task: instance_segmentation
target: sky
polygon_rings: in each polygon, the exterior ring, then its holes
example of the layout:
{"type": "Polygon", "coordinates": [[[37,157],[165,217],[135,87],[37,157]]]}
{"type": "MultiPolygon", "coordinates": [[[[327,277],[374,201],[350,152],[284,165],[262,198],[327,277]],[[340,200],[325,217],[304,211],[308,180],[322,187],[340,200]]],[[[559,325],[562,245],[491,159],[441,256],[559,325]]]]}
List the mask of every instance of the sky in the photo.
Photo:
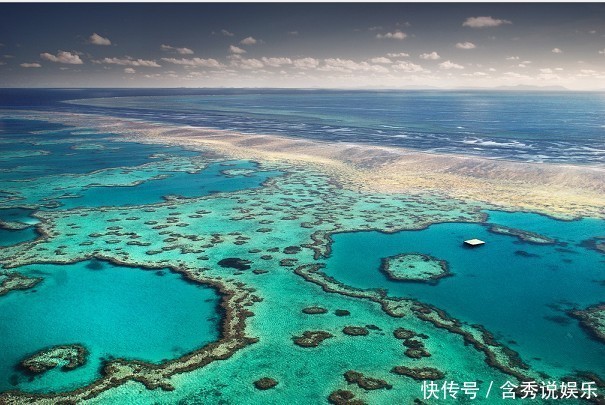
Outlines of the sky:
{"type": "Polygon", "coordinates": [[[308,88],[466,88],[527,85],[538,86],[561,86],[576,90],[605,90],[605,4],[593,3],[339,3],[327,4],[262,3],[190,3],[16,4],[0,3],[0,87],[285,87],[308,88]]]}

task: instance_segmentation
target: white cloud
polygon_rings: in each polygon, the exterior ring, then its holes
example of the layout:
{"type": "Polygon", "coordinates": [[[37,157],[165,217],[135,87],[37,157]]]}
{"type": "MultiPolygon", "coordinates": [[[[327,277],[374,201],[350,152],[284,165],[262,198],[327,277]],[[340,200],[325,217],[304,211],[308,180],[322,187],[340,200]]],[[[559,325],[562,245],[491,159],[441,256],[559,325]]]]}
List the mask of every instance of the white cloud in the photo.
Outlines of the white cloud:
{"type": "Polygon", "coordinates": [[[442,69],[448,70],[453,69],[464,69],[464,67],[458,64],[454,63],[449,60],[446,61],[441,63],[440,62],[439,67],[442,69]]]}
{"type": "Polygon", "coordinates": [[[402,52],[400,53],[388,53],[387,56],[391,58],[409,57],[409,54],[407,53],[402,52]]]}
{"type": "Polygon", "coordinates": [[[223,65],[215,59],[210,58],[210,59],[195,58],[189,59],[183,58],[179,59],[173,58],[162,58],[163,61],[174,64],[179,65],[200,67],[213,68],[221,68],[223,65]]]}
{"type": "Polygon", "coordinates": [[[527,78],[530,76],[520,74],[516,72],[505,72],[504,75],[508,77],[515,78],[527,78]]]}
{"type": "Polygon", "coordinates": [[[108,38],[104,37],[101,36],[96,33],[94,33],[89,37],[88,41],[90,44],[104,46],[108,46],[112,44],[110,40],[108,38]]]}
{"type": "Polygon", "coordinates": [[[405,61],[401,61],[391,66],[395,70],[396,70],[408,73],[422,72],[426,70],[421,66],[410,62],[405,61]]]}
{"type": "Polygon", "coordinates": [[[257,43],[258,41],[254,38],[250,36],[240,41],[241,44],[246,45],[253,45],[257,43]]]}
{"type": "Polygon", "coordinates": [[[398,30],[397,30],[393,32],[389,32],[385,34],[377,34],[376,37],[378,39],[391,39],[402,40],[406,38],[407,36],[408,35],[398,30]]]}
{"type": "Polygon", "coordinates": [[[260,69],[264,67],[264,66],[263,62],[257,59],[236,58],[232,60],[232,63],[241,68],[246,69],[260,69]]]}
{"type": "Polygon", "coordinates": [[[161,67],[157,62],[153,60],[135,59],[129,57],[121,58],[117,58],[106,58],[99,60],[94,61],[94,63],[105,64],[112,64],[126,66],[154,67],[161,67]]]}
{"type": "Polygon", "coordinates": [[[436,52],[434,51],[430,53],[424,53],[418,56],[422,59],[427,60],[438,60],[441,58],[439,54],[436,52]]]}
{"type": "Polygon", "coordinates": [[[180,54],[183,55],[190,55],[195,53],[190,49],[185,47],[180,48],[162,44],[160,48],[164,51],[175,51],[180,54]]]}
{"type": "Polygon", "coordinates": [[[313,69],[318,67],[320,63],[319,60],[312,58],[308,57],[306,58],[300,58],[293,61],[293,65],[297,68],[304,69],[313,69]]]}
{"type": "Polygon", "coordinates": [[[44,53],[40,54],[41,58],[52,62],[68,64],[83,64],[83,63],[78,54],[65,51],[58,51],[57,55],[53,55],[49,53],[44,53]]]}
{"type": "Polygon", "coordinates": [[[489,76],[489,74],[479,71],[475,71],[477,72],[461,74],[461,76],[468,77],[480,78],[484,78],[489,76]]]}
{"type": "Polygon", "coordinates": [[[494,68],[489,68],[488,71],[492,72],[496,72],[498,70],[494,68]]]}
{"type": "Polygon", "coordinates": [[[456,46],[456,48],[461,49],[468,50],[476,48],[476,45],[470,42],[466,42],[462,43],[458,43],[454,46],[456,46]]]}
{"type": "Polygon", "coordinates": [[[507,57],[506,60],[517,60],[521,59],[517,56],[509,56],[511,57],[507,57]]]}
{"type": "Polygon", "coordinates": [[[601,50],[599,50],[598,53],[601,54],[605,55],[605,49],[601,50]]]}
{"type": "Polygon", "coordinates": [[[536,76],[538,80],[560,80],[561,78],[559,75],[551,73],[541,73],[536,76]]]}
{"type": "Polygon", "coordinates": [[[558,48],[553,48],[551,52],[557,54],[559,54],[563,52],[562,50],[558,48]]]}
{"type": "Polygon", "coordinates": [[[324,59],[324,65],[318,70],[327,71],[332,71],[346,73],[350,73],[356,71],[370,72],[379,73],[387,73],[390,71],[383,66],[379,65],[373,65],[369,63],[365,62],[358,62],[348,59],[333,58],[324,59]]]}
{"type": "Polygon", "coordinates": [[[394,63],[389,58],[383,57],[377,57],[370,59],[369,62],[376,64],[389,64],[394,63]]]}
{"type": "Polygon", "coordinates": [[[553,73],[553,70],[549,68],[543,68],[538,70],[540,71],[540,72],[544,74],[549,74],[553,73]]]}
{"type": "Polygon", "coordinates": [[[42,66],[38,63],[21,63],[20,66],[24,68],[39,68],[42,66]]]}
{"type": "Polygon", "coordinates": [[[291,31],[287,32],[288,35],[293,36],[298,36],[299,34],[299,32],[297,31],[291,31]]]}
{"type": "Polygon", "coordinates": [[[221,32],[222,35],[226,36],[233,37],[235,34],[225,29],[222,29],[221,32]]]}
{"type": "Polygon", "coordinates": [[[131,74],[135,74],[136,72],[137,71],[133,68],[125,68],[124,71],[124,73],[131,74]]]}
{"type": "Polygon", "coordinates": [[[263,63],[267,66],[274,67],[279,67],[285,65],[291,65],[293,61],[289,58],[279,57],[272,57],[268,58],[266,57],[262,57],[261,59],[263,63]]]}
{"type": "Polygon", "coordinates": [[[482,16],[478,17],[470,17],[466,19],[462,25],[467,27],[474,28],[496,27],[505,24],[512,24],[512,22],[507,20],[499,19],[492,18],[491,16],[482,16]]]}
{"type": "Polygon", "coordinates": [[[233,45],[230,45],[229,49],[230,53],[240,55],[238,54],[243,54],[247,52],[243,49],[233,45]]]}

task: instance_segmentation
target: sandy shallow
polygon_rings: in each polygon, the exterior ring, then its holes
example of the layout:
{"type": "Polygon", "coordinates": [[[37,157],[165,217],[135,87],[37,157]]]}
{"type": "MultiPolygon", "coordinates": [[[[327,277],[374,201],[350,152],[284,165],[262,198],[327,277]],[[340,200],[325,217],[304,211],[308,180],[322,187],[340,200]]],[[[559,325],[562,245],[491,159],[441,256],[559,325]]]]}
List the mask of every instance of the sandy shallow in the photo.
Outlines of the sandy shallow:
{"type": "Polygon", "coordinates": [[[605,168],[600,167],[514,162],[465,156],[424,153],[400,148],[338,143],[327,143],[269,135],[252,135],[198,128],[184,128],[154,127],[140,130],[139,139],[158,140],[164,143],[211,148],[226,154],[248,159],[271,160],[280,160],[309,163],[320,166],[341,181],[344,186],[360,190],[395,193],[428,192],[443,194],[459,198],[486,202],[506,209],[539,211],[565,217],[590,216],[605,218],[605,168]]]}
{"type": "Polygon", "coordinates": [[[508,161],[460,155],[427,153],[401,148],[349,143],[330,143],[274,135],[248,134],[206,128],[175,126],[149,123],[144,121],[76,114],[52,114],[47,117],[51,120],[81,126],[93,125],[105,131],[124,135],[140,142],[149,142],[208,149],[233,157],[255,160],[284,161],[294,164],[309,164],[330,174],[345,187],[361,191],[396,193],[426,192],[464,199],[484,202],[506,210],[536,211],[562,218],[571,218],[587,216],[605,218],[605,167],[508,161]]]}

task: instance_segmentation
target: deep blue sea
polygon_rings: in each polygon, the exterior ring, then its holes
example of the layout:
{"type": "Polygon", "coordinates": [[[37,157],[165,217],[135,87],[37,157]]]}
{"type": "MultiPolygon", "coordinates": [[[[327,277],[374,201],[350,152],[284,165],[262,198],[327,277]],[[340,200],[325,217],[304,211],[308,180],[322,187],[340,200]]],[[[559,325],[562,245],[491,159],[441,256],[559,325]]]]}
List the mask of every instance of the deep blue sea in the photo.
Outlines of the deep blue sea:
{"type": "Polygon", "coordinates": [[[27,108],[105,114],[110,110],[112,115],[185,125],[201,126],[252,133],[274,134],[336,142],[350,142],[403,147],[437,153],[456,153],[493,158],[537,162],[554,162],[605,165],[605,93],[587,92],[455,91],[374,91],[213,89],[69,89],[59,90],[3,89],[0,93],[0,108],[27,108]]]}

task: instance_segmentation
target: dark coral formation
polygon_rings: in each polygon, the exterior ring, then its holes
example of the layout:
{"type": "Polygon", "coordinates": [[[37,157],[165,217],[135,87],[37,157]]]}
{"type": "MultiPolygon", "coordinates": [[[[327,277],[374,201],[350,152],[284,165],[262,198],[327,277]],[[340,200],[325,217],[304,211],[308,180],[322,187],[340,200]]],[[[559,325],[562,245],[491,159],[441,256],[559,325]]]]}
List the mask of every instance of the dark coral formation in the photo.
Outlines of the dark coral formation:
{"type": "Polygon", "coordinates": [[[419,282],[435,284],[441,279],[452,275],[446,261],[437,259],[429,255],[416,253],[408,253],[387,257],[382,259],[379,271],[392,281],[419,282]],[[425,272],[419,272],[418,262],[426,264],[425,272]],[[413,264],[407,264],[411,259],[413,264]]]}
{"type": "Polygon", "coordinates": [[[86,348],[77,344],[72,345],[61,345],[42,350],[28,357],[20,362],[20,366],[25,370],[31,373],[37,374],[45,372],[56,367],[61,363],[64,363],[61,368],[65,372],[79,367],[85,363],[88,352],[86,348]]]}
{"type": "Polygon", "coordinates": [[[278,381],[272,378],[268,377],[263,377],[253,383],[255,387],[259,390],[267,390],[273,388],[278,385],[278,381]]]}
{"type": "Polygon", "coordinates": [[[587,332],[590,336],[601,343],[605,343],[605,302],[589,307],[583,310],[579,310],[579,309],[568,311],[569,315],[579,320],[581,328],[587,332]]]}
{"type": "Polygon", "coordinates": [[[435,368],[429,367],[417,367],[395,366],[390,372],[398,375],[402,375],[410,377],[416,380],[438,380],[444,378],[445,374],[439,370],[435,368]]]}
{"type": "Polygon", "coordinates": [[[412,338],[416,336],[416,332],[401,327],[396,329],[392,332],[395,338],[403,340],[412,338]]]}
{"type": "Polygon", "coordinates": [[[333,391],[328,397],[328,403],[336,405],[365,405],[366,403],[359,399],[355,399],[355,394],[351,391],[339,389],[340,390],[333,391]]]}
{"type": "Polygon", "coordinates": [[[251,265],[251,261],[243,259],[237,258],[226,258],[219,261],[218,265],[224,268],[233,268],[239,270],[247,270],[251,268],[250,263],[251,265]]]}
{"type": "Polygon", "coordinates": [[[414,339],[406,339],[403,343],[407,348],[405,352],[405,356],[415,359],[419,359],[423,357],[430,357],[431,355],[426,349],[424,345],[421,341],[414,339]]]}
{"type": "Polygon", "coordinates": [[[367,336],[369,333],[368,329],[364,327],[354,326],[345,326],[343,329],[343,333],[347,335],[354,336],[367,336]]]}
{"type": "Polygon", "coordinates": [[[596,237],[594,238],[582,241],[579,245],[587,249],[593,250],[599,253],[604,254],[605,254],[605,237],[596,237]]]}
{"type": "Polygon", "coordinates": [[[555,239],[533,232],[508,227],[499,225],[491,225],[488,229],[489,231],[494,233],[507,235],[514,236],[525,242],[529,243],[538,244],[554,244],[558,242],[555,239]]]}
{"type": "Polygon", "coordinates": [[[312,348],[316,347],[325,340],[334,336],[328,332],[322,331],[306,331],[300,336],[296,336],[292,337],[292,339],[296,345],[306,348],[312,348]]]}
{"type": "Polygon", "coordinates": [[[344,373],[345,380],[350,384],[356,384],[361,388],[365,390],[390,389],[393,386],[384,380],[366,376],[362,373],[353,370],[350,370],[344,373]]]}
{"type": "Polygon", "coordinates": [[[302,250],[301,247],[297,246],[289,246],[283,249],[283,253],[288,254],[296,254],[300,252],[302,250]]]}
{"type": "Polygon", "coordinates": [[[334,312],[335,315],[339,317],[348,316],[350,315],[350,311],[341,309],[336,309],[334,312]]]}
{"type": "Polygon", "coordinates": [[[18,290],[24,290],[29,289],[33,287],[43,280],[42,278],[34,277],[28,277],[16,272],[11,273],[7,274],[0,284],[0,296],[7,294],[11,291],[18,290]]]}
{"type": "Polygon", "coordinates": [[[320,314],[324,314],[328,312],[328,310],[322,307],[316,306],[311,306],[309,307],[303,308],[302,311],[303,313],[311,315],[320,314]]]}

